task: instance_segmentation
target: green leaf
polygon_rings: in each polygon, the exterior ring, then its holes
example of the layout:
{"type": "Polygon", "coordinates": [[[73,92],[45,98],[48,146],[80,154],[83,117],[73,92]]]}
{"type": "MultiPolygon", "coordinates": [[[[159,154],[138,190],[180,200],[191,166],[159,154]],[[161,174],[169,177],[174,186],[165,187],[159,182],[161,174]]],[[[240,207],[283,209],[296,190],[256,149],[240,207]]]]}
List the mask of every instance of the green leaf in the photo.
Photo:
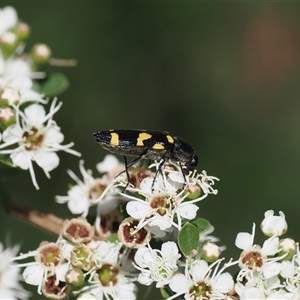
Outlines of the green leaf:
{"type": "Polygon", "coordinates": [[[106,238],[107,239],[105,240],[113,243],[117,241],[118,241],[118,235],[115,233],[112,234],[106,238]]]}
{"type": "Polygon", "coordinates": [[[8,191],[4,185],[2,184],[4,183],[0,183],[0,205],[6,213],[10,213],[9,212],[11,208],[11,202],[12,200],[10,195],[8,191]]]}
{"type": "Polygon", "coordinates": [[[178,238],[178,244],[180,249],[185,256],[189,256],[193,250],[197,249],[198,244],[199,240],[199,236],[200,232],[198,228],[194,225],[188,222],[187,222],[182,228],[179,233],[178,238]]]}
{"type": "Polygon", "coordinates": [[[211,225],[209,221],[203,218],[199,218],[197,219],[192,221],[192,225],[193,224],[199,229],[200,233],[204,232],[211,228],[211,225]]]}
{"type": "Polygon", "coordinates": [[[9,167],[15,168],[14,167],[14,166],[10,158],[6,156],[0,155],[0,163],[1,163],[9,167]]]}
{"type": "Polygon", "coordinates": [[[60,94],[65,91],[68,87],[69,86],[69,82],[67,78],[64,74],[60,73],[52,73],[49,77],[45,83],[40,86],[40,93],[44,93],[46,97],[47,96],[51,97],[56,96],[60,94]]]}
{"type": "Polygon", "coordinates": [[[160,292],[163,298],[165,299],[170,297],[171,296],[169,292],[166,288],[162,287],[161,289],[160,287],[160,292]]]}

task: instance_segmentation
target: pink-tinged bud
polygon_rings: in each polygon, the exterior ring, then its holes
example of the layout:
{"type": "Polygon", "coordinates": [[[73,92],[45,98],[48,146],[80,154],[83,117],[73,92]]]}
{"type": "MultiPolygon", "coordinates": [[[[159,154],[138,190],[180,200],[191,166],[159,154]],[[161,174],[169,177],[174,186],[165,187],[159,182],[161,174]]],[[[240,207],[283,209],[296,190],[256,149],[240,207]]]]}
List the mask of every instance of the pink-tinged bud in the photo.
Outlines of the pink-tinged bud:
{"type": "Polygon", "coordinates": [[[12,109],[8,107],[4,108],[0,108],[0,123],[5,125],[5,127],[7,127],[15,123],[15,111],[12,109]]]}
{"type": "Polygon", "coordinates": [[[81,269],[77,268],[73,268],[67,271],[65,278],[66,278],[66,282],[71,285],[75,287],[77,287],[81,286],[84,282],[84,275],[81,269]]]}
{"type": "Polygon", "coordinates": [[[30,27],[27,23],[21,22],[20,21],[12,31],[17,35],[19,39],[23,41],[24,40],[28,38],[30,34],[30,27]]]}
{"type": "Polygon", "coordinates": [[[7,58],[13,54],[20,43],[20,42],[17,35],[15,33],[11,32],[5,32],[0,38],[0,48],[2,51],[3,56],[4,54],[4,58],[7,58]]]}
{"type": "Polygon", "coordinates": [[[51,57],[51,51],[49,47],[45,44],[37,44],[32,48],[31,52],[31,56],[33,61],[37,64],[43,64],[48,63],[51,57]]]}
{"type": "Polygon", "coordinates": [[[1,102],[7,106],[11,106],[14,104],[18,104],[20,99],[20,95],[18,91],[12,88],[8,87],[7,86],[0,94],[0,98],[1,102]]]}
{"type": "Polygon", "coordinates": [[[201,194],[201,187],[199,185],[192,183],[191,183],[187,185],[186,190],[189,193],[186,199],[189,200],[193,200],[199,198],[201,194]]]}

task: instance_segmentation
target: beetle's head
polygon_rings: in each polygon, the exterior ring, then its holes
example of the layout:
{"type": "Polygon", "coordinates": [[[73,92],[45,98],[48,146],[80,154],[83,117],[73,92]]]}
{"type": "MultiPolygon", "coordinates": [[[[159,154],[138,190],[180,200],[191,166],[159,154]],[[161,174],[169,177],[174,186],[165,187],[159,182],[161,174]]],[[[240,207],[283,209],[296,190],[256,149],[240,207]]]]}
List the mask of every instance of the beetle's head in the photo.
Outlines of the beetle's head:
{"type": "Polygon", "coordinates": [[[190,170],[194,170],[197,166],[198,162],[198,158],[193,148],[189,143],[182,139],[178,137],[174,137],[175,143],[173,154],[174,161],[175,160],[181,162],[185,167],[186,169],[190,170]]]}

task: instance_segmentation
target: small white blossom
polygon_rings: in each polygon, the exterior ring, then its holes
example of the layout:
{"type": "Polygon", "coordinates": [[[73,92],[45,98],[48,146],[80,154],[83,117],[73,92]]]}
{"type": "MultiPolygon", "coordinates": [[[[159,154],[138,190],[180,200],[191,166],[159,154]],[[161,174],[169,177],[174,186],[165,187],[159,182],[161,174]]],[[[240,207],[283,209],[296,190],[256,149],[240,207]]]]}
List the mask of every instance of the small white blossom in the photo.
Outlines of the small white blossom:
{"type": "Polygon", "coordinates": [[[65,243],[60,237],[56,243],[42,242],[39,248],[26,254],[22,254],[14,258],[15,261],[25,259],[29,257],[34,257],[36,261],[20,264],[18,266],[26,266],[23,275],[25,282],[29,284],[38,286],[38,293],[41,294],[42,286],[48,277],[55,275],[57,285],[59,281],[65,282],[65,277],[66,273],[70,267],[69,263],[64,255],[66,252],[65,248],[65,243]]]}
{"type": "Polygon", "coordinates": [[[263,233],[267,236],[280,236],[284,234],[287,230],[287,222],[286,222],[284,213],[280,211],[278,216],[274,216],[274,211],[272,210],[268,210],[270,211],[265,212],[265,217],[261,224],[261,229],[263,233]]]}
{"type": "Polygon", "coordinates": [[[62,150],[71,154],[81,156],[77,151],[70,149],[73,145],[72,143],[61,145],[64,139],[63,135],[53,119],[53,115],[60,109],[61,103],[56,106],[56,100],[54,100],[51,105],[49,113],[46,115],[44,107],[38,104],[32,104],[25,108],[24,113],[18,109],[17,112],[16,123],[6,128],[3,133],[2,138],[3,144],[0,145],[0,154],[9,154],[13,164],[25,170],[29,170],[32,180],[34,186],[39,190],[35,175],[32,162],[35,161],[43,170],[48,178],[50,178],[49,172],[56,168],[59,164],[59,158],[56,152],[62,150]],[[16,144],[18,145],[15,149],[10,147],[16,144]],[[9,148],[9,149],[1,150],[4,148],[9,148]]]}
{"type": "MultiPolygon", "coordinates": [[[[56,201],[59,203],[67,203],[69,210],[74,214],[80,214],[83,216],[87,216],[90,207],[96,204],[95,200],[97,200],[103,193],[106,188],[110,182],[110,178],[106,176],[102,176],[101,178],[93,178],[91,170],[84,169],[84,162],[81,160],[79,163],[79,167],[83,180],[79,179],[72,170],[68,170],[68,173],[70,176],[77,184],[71,187],[68,192],[68,196],[56,196],[56,201]]],[[[114,196],[114,193],[110,192],[104,197],[98,203],[99,209],[99,213],[106,213],[109,211],[114,209],[119,204],[114,196]]]]}
{"type": "Polygon", "coordinates": [[[14,8],[10,6],[7,6],[2,9],[0,9],[0,36],[5,32],[8,30],[9,30],[16,26],[18,19],[17,13],[15,9],[14,8]]]}
{"type": "Polygon", "coordinates": [[[278,237],[272,237],[268,239],[264,242],[263,247],[254,244],[255,230],[255,224],[253,224],[252,232],[251,236],[249,233],[242,232],[237,235],[235,243],[237,247],[243,250],[240,256],[239,261],[239,265],[242,270],[240,272],[238,277],[241,279],[244,276],[249,273],[258,272],[262,272],[266,278],[270,278],[277,275],[281,270],[281,264],[276,261],[280,260],[276,257],[274,257],[279,251],[279,241],[278,237]]]}
{"type": "MultiPolygon", "coordinates": [[[[284,285],[281,284],[278,276],[274,276],[267,279],[261,273],[255,272],[257,273],[250,273],[245,276],[243,282],[236,282],[235,289],[241,300],[264,299],[273,299],[271,295],[275,296],[280,290],[284,288],[284,285]]],[[[285,299],[290,299],[288,298],[282,298],[285,299]]]]}
{"type": "Polygon", "coordinates": [[[96,163],[96,168],[99,173],[108,173],[109,177],[112,178],[119,174],[120,172],[124,170],[124,167],[122,163],[121,165],[119,161],[114,155],[108,154],[104,157],[103,161],[97,164],[96,163]]]}
{"type": "Polygon", "coordinates": [[[22,280],[20,273],[19,275],[20,269],[16,264],[11,262],[11,261],[17,253],[19,248],[16,246],[12,248],[8,248],[4,250],[3,246],[0,242],[0,299],[7,300],[7,299],[11,300],[15,300],[19,299],[24,300],[29,298],[29,292],[23,289],[22,285],[18,282],[22,280]]]}
{"type": "MultiPolygon", "coordinates": [[[[139,223],[136,229],[136,232],[146,225],[147,225],[157,231],[157,228],[163,232],[170,229],[172,226],[179,229],[181,228],[183,219],[191,220],[196,217],[196,214],[199,207],[194,204],[202,200],[207,197],[209,189],[205,187],[205,191],[202,195],[195,199],[185,200],[190,195],[184,188],[186,183],[173,180],[175,178],[182,177],[181,171],[177,171],[164,168],[162,177],[159,173],[156,177],[153,185],[153,177],[147,177],[142,180],[139,188],[127,188],[131,192],[138,193],[144,197],[142,198],[129,194],[122,193],[123,196],[131,200],[126,207],[127,213],[133,218],[139,220],[139,223]],[[176,177],[174,173],[180,173],[176,177]],[[170,172],[173,176],[168,176],[170,172]]],[[[193,185],[198,184],[202,184],[202,180],[193,176],[191,180],[193,185]]],[[[186,180],[189,182],[189,178],[186,180]]]]}
{"type": "Polygon", "coordinates": [[[176,294],[167,299],[170,300],[184,294],[184,299],[189,300],[204,300],[208,299],[213,300],[230,299],[228,294],[233,291],[234,283],[232,276],[227,272],[223,273],[224,270],[230,266],[231,266],[237,263],[231,261],[218,271],[218,269],[222,260],[218,260],[214,263],[210,265],[204,260],[196,260],[189,265],[189,261],[187,259],[185,270],[185,274],[178,273],[171,278],[169,286],[176,294]]]}
{"type": "Polygon", "coordinates": [[[295,295],[298,295],[298,299],[300,296],[299,284],[300,280],[300,256],[299,245],[297,245],[297,251],[291,260],[292,261],[283,261],[282,264],[282,268],[281,275],[285,280],[286,285],[286,289],[291,293],[295,295]]]}
{"type": "Polygon", "coordinates": [[[80,294],[77,298],[77,300],[98,300],[98,298],[96,298],[96,296],[91,293],[84,293],[80,294]]]}
{"type": "Polygon", "coordinates": [[[159,288],[169,283],[172,277],[178,269],[177,262],[181,255],[179,253],[176,243],[172,242],[166,242],[162,244],[161,251],[156,249],[152,249],[148,247],[139,248],[136,253],[134,258],[135,262],[134,266],[141,271],[138,278],[138,282],[145,285],[150,285],[153,281],[156,282],[156,287],[159,288]]]}
{"type": "Polygon", "coordinates": [[[94,258],[95,262],[95,266],[89,273],[88,285],[76,292],[77,293],[83,293],[80,299],[94,299],[93,297],[99,300],[106,299],[136,299],[137,288],[133,282],[134,276],[125,272],[121,266],[123,263],[121,256],[124,260],[128,255],[120,254],[121,243],[112,243],[101,241],[96,243],[92,243],[95,250],[95,254],[94,258]],[[85,297],[89,298],[82,298],[85,297]]]}
{"type": "Polygon", "coordinates": [[[46,105],[47,101],[39,93],[34,90],[33,85],[32,78],[38,77],[40,79],[41,75],[37,73],[32,73],[31,68],[31,63],[29,60],[25,60],[21,58],[10,57],[8,60],[4,60],[0,51],[0,98],[7,101],[7,104],[11,106],[14,104],[21,104],[25,102],[30,101],[39,102],[46,105]]]}

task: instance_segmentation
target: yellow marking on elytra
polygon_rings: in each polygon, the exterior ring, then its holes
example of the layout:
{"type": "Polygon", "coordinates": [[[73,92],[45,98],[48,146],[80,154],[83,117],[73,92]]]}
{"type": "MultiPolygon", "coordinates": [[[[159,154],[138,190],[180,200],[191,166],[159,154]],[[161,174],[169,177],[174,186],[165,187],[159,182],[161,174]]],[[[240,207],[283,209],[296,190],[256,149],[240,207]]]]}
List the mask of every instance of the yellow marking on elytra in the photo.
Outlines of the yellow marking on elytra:
{"type": "Polygon", "coordinates": [[[174,140],[172,136],[168,135],[167,136],[166,135],[168,142],[173,144],[174,142],[174,140]]]}
{"type": "Polygon", "coordinates": [[[153,136],[150,134],[145,132],[141,132],[139,135],[138,139],[137,137],[137,142],[136,146],[144,146],[144,143],[142,143],[146,140],[150,139],[153,136]]]}
{"type": "Polygon", "coordinates": [[[116,133],[112,132],[111,135],[111,137],[110,144],[114,146],[118,146],[119,144],[119,135],[116,133]]]}
{"type": "Polygon", "coordinates": [[[159,150],[163,150],[166,148],[161,144],[157,143],[153,145],[152,148],[152,149],[159,150]]]}

